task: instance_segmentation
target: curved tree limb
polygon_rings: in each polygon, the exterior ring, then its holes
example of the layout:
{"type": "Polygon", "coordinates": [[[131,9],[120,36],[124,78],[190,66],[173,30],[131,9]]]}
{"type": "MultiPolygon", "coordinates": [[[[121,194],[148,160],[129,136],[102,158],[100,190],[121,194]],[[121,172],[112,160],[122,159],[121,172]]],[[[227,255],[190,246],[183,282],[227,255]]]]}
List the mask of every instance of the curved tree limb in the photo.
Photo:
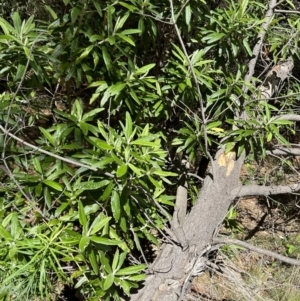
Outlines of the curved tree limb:
{"type": "Polygon", "coordinates": [[[294,185],[278,186],[267,186],[251,185],[243,186],[239,188],[234,189],[232,192],[234,196],[235,197],[252,196],[256,195],[265,196],[283,194],[291,193],[296,192],[300,190],[300,184],[292,184],[294,185]]]}
{"type": "Polygon", "coordinates": [[[261,248],[257,247],[245,242],[238,240],[229,238],[225,238],[221,237],[223,238],[215,238],[212,243],[213,244],[223,244],[238,245],[255,252],[258,253],[272,257],[288,264],[300,266],[300,260],[295,259],[287,257],[271,251],[261,248]]]}

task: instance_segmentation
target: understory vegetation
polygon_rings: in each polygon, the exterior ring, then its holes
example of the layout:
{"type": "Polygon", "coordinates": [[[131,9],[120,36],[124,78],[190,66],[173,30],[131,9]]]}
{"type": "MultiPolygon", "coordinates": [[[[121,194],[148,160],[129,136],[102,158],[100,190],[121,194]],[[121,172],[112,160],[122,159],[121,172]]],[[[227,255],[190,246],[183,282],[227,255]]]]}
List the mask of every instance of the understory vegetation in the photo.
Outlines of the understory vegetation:
{"type": "MultiPolygon", "coordinates": [[[[0,0],[0,138],[1,160],[0,181],[0,300],[129,300],[132,293],[139,289],[146,277],[146,269],[156,255],[161,244],[170,238],[165,229],[170,226],[175,204],[177,187],[186,183],[188,190],[188,208],[192,207],[198,198],[209,163],[220,148],[227,154],[234,151],[237,158],[246,153],[245,172],[240,178],[242,184],[289,185],[299,182],[297,161],[287,158],[263,165],[271,147],[275,145],[291,147],[298,142],[298,123],[278,116],[299,113],[300,84],[299,17],[296,13],[274,12],[251,81],[245,81],[257,36],[261,33],[269,1],[233,0],[205,1],[109,0],[54,0],[6,1],[0,0]],[[257,87],[263,85],[266,74],[275,66],[290,59],[294,60],[294,68],[287,84],[281,83],[274,96],[267,100],[260,97],[257,87]],[[249,118],[235,118],[244,110],[249,118]]],[[[224,221],[225,234],[245,238],[245,230],[239,221],[238,210],[233,205],[224,221]]],[[[300,255],[300,237],[298,231],[280,240],[282,254],[296,258],[300,255]]],[[[276,6],[278,10],[300,10],[298,1],[282,1],[276,6]]],[[[223,251],[229,258],[236,249],[223,247],[223,251]]],[[[298,207],[298,195],[294,193],[295,203],[298,207]]],[[[286,218],[283,209],[279,217],[286,218]]]]}

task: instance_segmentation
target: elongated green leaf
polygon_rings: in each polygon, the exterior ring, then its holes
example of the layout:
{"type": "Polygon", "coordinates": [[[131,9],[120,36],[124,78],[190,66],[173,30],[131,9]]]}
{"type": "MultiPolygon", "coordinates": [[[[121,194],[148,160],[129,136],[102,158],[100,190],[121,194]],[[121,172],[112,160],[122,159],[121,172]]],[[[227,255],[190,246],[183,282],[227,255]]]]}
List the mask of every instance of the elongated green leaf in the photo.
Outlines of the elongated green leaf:
{"type": "Polygon", "coordinates": [[[212,44],[222,39],[225,35],[224,33],[219,33],[215,32],[213,33],[212,33],[208,35],[203,38],[202,37],[202,41],[207,41],[207,43],[212,44]]]}
{"type": "Polygon", "coordinates": [[[144,66],[140,68],[135,71],[134,70],[134,75],[139,75],[147,73],[153,68],[154,68],[156,64],[152,63],[153,64],[149,64],[144,66]]]}
{"type": "Polygon", "coordinates": [[[164,177],[169,176],[177,176],[178,174],[171,172],[159,170],[155,170],[151,173],[164,177]]]}
{"type": "Polygon", "coordinates": [[[134,164],[128,163],[128,165],[132,171],[138,175],[139,177],[142,173],[142,170],[133,165],[134,164]]]}
{"type": "Polygon", "coordinates": [[[124,30],[120,33],[124,35],[132,34],[136,34],[141,33],[141,30],[139,29],[128,29],[124,30]]]}
{"type": "Polygon", "coordinates": [[[141,138],[131,142],[130,144],[137,145],[153,147],[159,147],[160,145],[160,140],[158,139],[154,141],[149,141],[153,139],[146,137],[145,138],[141,138]]]}
{"type": "Polygon", "coordinates": [[[10,233],[1,225],[0,226],[0,236],[4,238],[5,240],[9,240],[13,238],[12,237],[10,233]]]}
{"type": "Polygon", "coordinates": [[[90,242],[90,238],[86,236],[83,236],[80,240],[79,244],[79,248],[82,253],[83,253],[88,246],[90,242]]]}
{"type": "Polygon", "coordinates": [[[92,267],[95,274],[98,275],[99,273],[99,266],[97,260],[96,253],[95,255],[95,250],[91,248],[90,247],[88,251],[89,253],[88,257],[92,267]]]}
{"type": "Polygon", "coordinates": [[[90,236],[91,241],[92,241],[99,244],[108,245],[117,245],[122,243],[122,241],[113,240],[106,238],[94,236],[90,236]]]}
{"type": "Polygon", "coordinates": [[[140,274],[138,275],[130,276],[128,279],[132,281],[138,281],[136,282],[141,281],[142,281],[146,279],[146,275],[144,274],[140,274]]]}
{"type": "Polygon", "coordinates": [[[135,46],[135,44],[131,38],[125,35],[121,34],[118,33],[117,36],[118,36],[125,41],[133,46],[135,46]]]}
{"type": "Polygon", "coordinates": [[[50,192],[48,187],[46,187],[44,188],[44,192],[43,196],[44,194],[45,203],[47,204],[48,208],[50,208],[52,204],[52,200],[50,192]]]}
{"type": "Polygon", "coordinates": [[[99,4],[98,0],[92,0],[93,3],[100,17],[102,17],[102,11],[100,3],[99,4]]]}
{"type": "Polygon", "coordinates": [[[82,202],[79,199],[78,203],[78,207],[79,219],[80,224],[83,226],[84,230],[84,235],[87,231],[86,232],[87,228],[87,217],[85,212],[84,209],[82,202]]]}
{"type": "Polygon", "coordinates": [[[121,209],[120,196],[118,192],[114,190],[112,194],[111,201],[111,207],[114,218],[117,221],[119,221],[121,213],[121,209]]]}
{"type": "Polygon", "coordinates": [[[144,270],[145,268],[146,270],[147,265],[143,264],[139,265],[137,265],[128,267],[123,269],[121,269],[117,272],[116,273],[115,275],[119,276],[130,275],[138,273],[144,270]]]}
{"type": "Polygon", "coordinates": [[[99,214],[92,224],[89,231],[91,235],[95,234],[96,233],[106,225],[111,219],[111,217],[102,218],[101,214],[100,216],[99,214]]]}
{"type": "Polygon", "coordinates": [[[248,39],[249,38],[244,38],[243,40],[243,44],[249,55],[250,56],[252,56],[252,50],[249,44],[248,39]]]}
{"type": "Polygon", "coordinates": [[[100,251],[100,259],[101,263],[104,268],[104,269],[107,273],[111,274],[113,273],[112,269],[110,265],[110,260],[105,256],[106,254],[102,251],[100,251]]]}
{"type": "MultiPolygon", "coordinates": [[[[129,13],[125,14],[121,19],[117,19],[119,20],[117,21],[115,26],[115,30],[114,30],[115,32],[122,28],[129,16],[129,13]]],[[[124,34],[123,31],[122,33],[124,34]]]]}
{"type": "Polygon", "coordinates": [[[274,119],[273,121],[272,119],[270,123],[274,124],[283,125],[292,125],[293,123],[293,122],[289,120],[285,120],[281,119],[280,120],[278,119],[274,119]]]}
{"type": "Polygon", "coordinates": [[[40,130],[48,141],[52,144],[51,145],[55,147],[55,140],[53,136],[45,129],[41,127],[39,127],[40,130]]]}
{"type": "Polygon", "coordinates": [[[114,271],[116,270],[119,259],[119,250],[117,247],[117,249],[114,256],[112,266],[112,270],[114,271]]]}
{"type": "Polygon", "coordinates": [[[75,23],[80,13],[82,8],[81,8],[78,6],[74,6],[71,10],[71,19],[72,23],[75,23]]]}
{"type": "Polygon", "coordinates": [[[125,131],[124,133],[127,140],[128,142],[130,138],[130,137],[132,134],[132,120],[130,115],[129,112],[126,112],[126,118],[125,131]]]}
{"type": "Polygon", "coordinates": [[[52,8],[47,5],[44,6],[46,10],[50,13],[53,19],[55,20],[59,17],[57,15],[52,8]]]}
{"type": "Polygon", "coordinates": [[[120,166],[119,167],[116,174],[118,176],[116,177],[121,177],[127,173],[127,166],[128,165],[124,164],[120,166]]]}
{"type": "Polygon", "coordinates": [[[33,160],[34,167],[36,171],[40,174],[43,174],[42,168],[40,163],[40,159],[38,157],[34,157],[33,160]]]}
{"type": "Polygon", "coordinates": [[[103,285],[103,289],[106,291],[107,290],[111,287],[114,282],[114,276],[113,274],[109,274],[106,278],[103,285]]]}
{"type": "Polygon", "coordinates": [[[63,187],[58,183],[54,181],[50,180],[44,180],[43,183],[48,186],[58,191],[62,191],[63,189],[63,187]]]}
{"type": "Polygon", "coordinates": [[[209,123],[206,127],[207,130],[209,130],[209,129],[217,127],[223,123],[220,121],[214,121],[216,122],[209,123]]]}
{"type": "Polygon", "coordinates": [[[102,53],[105,64],[108,70],[109,68],[110,70],[111,64],[111,58],[109,53],[106,47],[104,45],[102,48],[102,53]]]}
{"type": "Polygon", "coordinates": [[[185,20],[187,25],[190,25],[191,17],[191,12],[192,14],[191,7],[190,5],[187,5],[185,9],[185,20]]]}

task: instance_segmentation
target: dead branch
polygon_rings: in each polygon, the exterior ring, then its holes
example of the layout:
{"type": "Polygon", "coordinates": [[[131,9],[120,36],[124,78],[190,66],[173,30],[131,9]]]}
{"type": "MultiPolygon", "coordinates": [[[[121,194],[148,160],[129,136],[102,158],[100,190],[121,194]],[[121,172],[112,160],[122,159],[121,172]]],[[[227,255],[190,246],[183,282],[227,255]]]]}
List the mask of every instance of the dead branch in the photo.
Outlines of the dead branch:
{"type": "MultiPolygon", "coordinates": [[[[60,160],[77,166],[86,168],[92,170],[97,170],[97,169],[91,166],[86,165],[82,163],[66,158],[60,156],[47,151],[30,143],[27,142],[11,133],[10,131],[5,129],[1,124],[0,126],[0,130],[5,134],[9,136],[22,144],[23,144],[29,147],[34,150],[45,154],[60,160]]],[[[110,177],[115,177],[112,175],[110,175],[110,177]]]]}
{"type": "Polygon", "coordinates": [[[276,9],[275,8],[274,13],[281,13],[296,14],[300,14],[300,11],[290,10],[284,10],[276,9]]]}
{"type": "Polygon", "coordinates": [[[266,154],[269,155],[286,156],[300,156],[300,146],[299,144],[299,148],[293,148],[277,147],[273,149],[269,150],[266,151],[266,154]]]}
{"type": "Polygon", "coordinates": [[[257,38],[258,41],[253,49],[253,57],[250,61],[248,65],[248,72],[245,77],[244,79],[245,83],[243,88],[243,92],[247,94],[248,88],[247,83],[249,83],[254,73],[256,64],[259,56],[264,39],[265,36],[273,15],[273,11],[277,4],[277,0],[271,0],[269,3],[269,8],[266,14],[265,19],[266,20],[262,25],[262,29],[257,38]]]}
{"type": "Polygon", "coordinates": [[[287,257],[271,251],[261,248],[252,245],[243,241],[242,241],[235,239],[227,238],[221,237],[223,238],[215,238],[212,243],[213,244],[219,244],[234,245],[238,245],[255,252],[258,253],[272,257],[288,264],[300,266],[300,260],[295,259],[287,257]]]}
{"type": "Polygon", "coordinates": [[[292,184],[294,185],[278,186],[269,186],[249,185],[240,187],[233,190],[232,193],[234,197],[253,196],[257,195],[264,196],[274,195],[292,193],[296,192],[300,190],[300,184],[292,184]]]}

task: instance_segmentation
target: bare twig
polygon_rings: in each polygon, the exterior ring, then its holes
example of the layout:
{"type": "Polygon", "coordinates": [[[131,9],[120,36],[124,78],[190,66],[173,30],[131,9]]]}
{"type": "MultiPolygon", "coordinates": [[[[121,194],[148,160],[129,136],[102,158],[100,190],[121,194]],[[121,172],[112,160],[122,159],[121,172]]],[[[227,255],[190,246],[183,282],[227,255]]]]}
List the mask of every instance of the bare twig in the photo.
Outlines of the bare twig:
{"type": "Polygon", "coordinates": [[[276,9],[275,8],[274,13],[281,13],[296,14],[300,14],[300,11],[290,10],[286,10],[276,9]]]}
{"type": "Polygon", "coordinates": [[[272,19],[274,9],[277,4],[277,0],[270,0],[269,4],[269,8],[266,14],[265,19],[266,20],[262,25],[262,29],[257,38],[257,42],[253,50],[253,57],[250,61],[248,65],[248,72],[245,77],[244,79],[245,83],[243,87],[243,92],[247,94],[248,88],[247,84],[251,82],[250,81],[254,73],[255,68],[261,49],[267,30],[272,19]]]}
{"type": "MultiPolygon", "coordinates": [[[[97,169],[91,166],[86,165],[82,163],[66,158],[60,156],[47,151],[30,143],[27,142],[11,133],[7,130],[1,125],[0,126],[0,130],[5,134],[9,136],[22,144],[26,145],[27,146],[36,151],[38,151],[45,154],[65,162],[76,165],[77,166],[86,168],[92,170],[96,171],[97,169]]],[[[111,174],[107,173],[106,175],[107,175],[113,178],[114,176],[111,174]]]]}
{"type": "Polygon", "coordinates": [[[252,245],[243,241],[242,241],[235,239],[227,238],[221,237],[223,238],[215,238],[212,243],[213,244],[221,244],[234,245],[238,245],[255,252],[258,253],[272,257],[288,264],[300,266],[300,260],[295,259],[287,257],[271,251],[261,248],[252,245]]]}

